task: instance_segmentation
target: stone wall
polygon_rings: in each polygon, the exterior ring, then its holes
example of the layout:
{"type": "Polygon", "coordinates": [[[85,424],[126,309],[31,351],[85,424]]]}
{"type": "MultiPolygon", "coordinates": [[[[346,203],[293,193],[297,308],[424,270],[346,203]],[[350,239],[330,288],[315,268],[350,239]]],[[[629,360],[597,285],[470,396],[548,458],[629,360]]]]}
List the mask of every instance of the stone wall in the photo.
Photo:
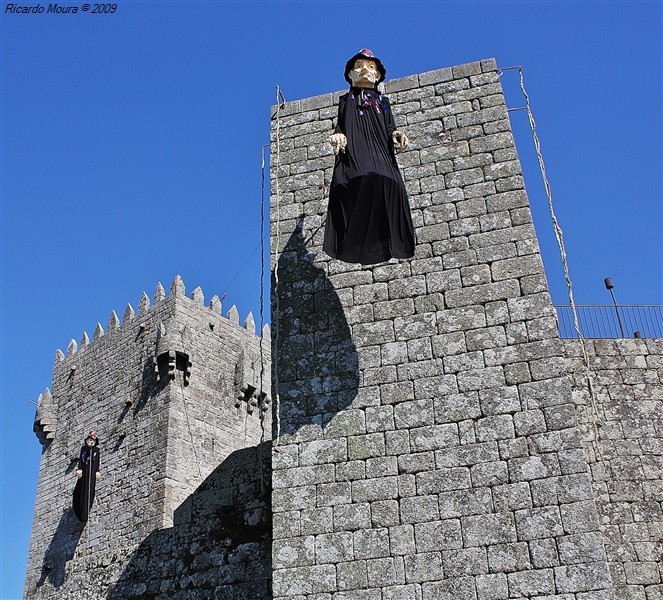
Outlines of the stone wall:
{"type": "Polygon", "coordinates": [[[242,328],[234,306],[224,318],[217,296],[206,307],[199,287],[187,298],[181,278],[175,278],[168,298],[160,284],[156,290],[153,307],[144,293],[137,313],[128,305],[122,324],[113,312],[105,332],[99,324],[91,342],[85,333],[79,346],[72,340],[66,357],[58,350],[51,390],[41,396],[35,419],[35,432],[45,445],[41,462],[25,589],[27,598],[103,597],[138,546],[156,530],[173,525],[173,513],[232,452],[260,443],[264,424],[269,438],[271,411],[266,409],[269,399],[259,403],[261,345],[265,369],[263,389],[269,389],[269,331],[264,332],[265,342],[256,336],[251,315],[242,328]],[[88,523],[83,526],[71,512],[75,470],[82,441],[89,429],[96,429],[101,441],[101,476],[88,523]],[[90,560],[104,566],[98,577],[88,576],[90,560]],[[155,357],[165,349],[161,364],[155,357]]]}
{"type": "Polygon", "coordinates": [[[273,455],[273,589],[275,598],[471,600],[523,597],[568,600],[605,600],[613,597],[599,520],[557,329],[495,61],[487,60],[408,77],[386,84],[397,122],[413,143],[399,159],[409,195],[418,240],[415,258],[363,268],[330,260],[321,251],[327,192],[334,161],[327,139],[333,129],[338,93],[287,103],[272,121],[272,303],[275,382],[279,393],[277,450],[273,455]]]}
{"type": "Polygon", "coordinates": [[[142,542],[105,598],[109,600],[170,600],[198,598],[217,598],[225,600],[256,600],[271,598],[271,575],[270,442],[261,446],[248,448],[232,453],[175,512],[174,527],[154,531],[142,542]]]}
{"type": "Polygon", "coordinates": [[[608,559],[617,598],[625,600],[657,600],[663,597],[663,384],[663,340],[629,340],[590,340],[587,345],[597,411],[592,406],[579,342],[568,340],[564,342],[569,358],[566,362],[568,372],[572,373],[574,401],[579,410],[585,446],[591,469],[594,491],[608,559]]]}

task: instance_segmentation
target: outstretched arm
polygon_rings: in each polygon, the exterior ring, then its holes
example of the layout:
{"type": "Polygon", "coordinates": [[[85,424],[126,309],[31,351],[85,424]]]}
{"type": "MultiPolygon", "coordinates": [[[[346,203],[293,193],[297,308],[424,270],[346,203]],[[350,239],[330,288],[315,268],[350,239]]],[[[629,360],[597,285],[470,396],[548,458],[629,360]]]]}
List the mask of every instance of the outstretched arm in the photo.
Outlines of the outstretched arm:
{"type": "Polygon", "coordinates": [[[92,458],[94,462],[93,467],[95,471],[95,477],[97,481],[101,478],[100,469],[100,449],[96,448],[92,458]]]}

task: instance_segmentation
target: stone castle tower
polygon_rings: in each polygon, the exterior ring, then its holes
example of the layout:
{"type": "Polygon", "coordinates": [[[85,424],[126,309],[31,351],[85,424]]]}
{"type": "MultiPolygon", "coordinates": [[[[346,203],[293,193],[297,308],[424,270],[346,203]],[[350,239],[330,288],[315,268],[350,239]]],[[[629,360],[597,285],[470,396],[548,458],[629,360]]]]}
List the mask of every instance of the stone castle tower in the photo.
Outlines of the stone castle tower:
{"type": "MultiPolygon", "coordinates": [[[[113,312],[105,332],[99,324],[91,342],[84,333],[80,346],[71,341],[66,357],[58,350],[51,389],[40,397],[34,428],[44,447],[41,463],[25,591],[27,598],[104,598],[115,583],[114,597],[121,598],[130,593],[116,582],[136,551],[156,531],[170,532],[170,537],[181,534],[179,524],[190,522],[196,510],[209,510],[204,501],[218,484],[226,494],[220,505],[227,508],[244,493],[239,488],[247,485],[236,467],[238,452],[245,455],[241,469],[253,464],[251,482],[259,485],[260,473],[254,450],[261,440],[271,438],[269,330],[266,326],[257,338],[252,314],[241,327],[235,306],[223,317],[219,298],[215,296],[207,307],[199,287],[187,298],[181,277],[174,279],[168,298],[159,283],[152,307],[147,295],[143,293],[137,314],[128,306],[121,324],[113,312]],[[101,438],[101,478],[89,520],[84,528],[70,511],[76,464],[83,438],[92,427],[101,438]]],[[[223,528],[219,523],[215,533],[223,538],[223,528]]],[[[150,558],[154,559],[156,548],[148,547],[150,558]]]]}
{"type": "Polygon", "coordinates": [[[89,598],[284,598],[302,600],[493,600],[522,597],[543,600],[661,599],[661,560],[663,529],[663,340],[588,340],[586,362],[576,339],[560,341],[495,60],[486,60],[389,81],[386,86],[399,127],[412,139],[410,149],[399,157],[418,238],[415,258],[367,267],[334,262],[321,252],[323,227],[334,156],[327,140],[334,124],[338,93],[274,106],[271,137],[272,394],[258,381],[260,341],[252,327],[239,328],[236,312],[222,318],[216,299],[207,310],[198,291],[187,299],[177,279],[167,300],[159,290],[154,306],[126,316],[120,327],[113,315],[106,334],[56,362],[53,391],[42,396],[35,426],[46,447],[42,461],[26,588],[27,597],[89,598]],[[90,521],[82,533],[67,520],[74,459],[87,426],[95,426],[104,440],[102,487],[90,521]],[[272,443],[260,443],[272,411],[272,443]]]}

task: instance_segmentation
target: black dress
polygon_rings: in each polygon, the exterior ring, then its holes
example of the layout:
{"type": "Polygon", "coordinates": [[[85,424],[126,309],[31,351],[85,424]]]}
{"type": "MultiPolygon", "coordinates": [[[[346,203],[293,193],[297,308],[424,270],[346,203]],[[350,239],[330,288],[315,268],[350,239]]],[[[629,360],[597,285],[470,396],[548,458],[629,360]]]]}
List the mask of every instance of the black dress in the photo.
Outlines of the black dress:
{"type": "Polygon", "coordinates": [[[96,475],[99,470],[100,460],[100,452],[99,448],[95,446],[91,447],[84,445],[81,449],[78,467],[82,472],[82,477],[77,481],[73,495],[73,509],[78,519],[83,522],[87,521],[90,508],[91,508],[95,497],[96,475]]]}
{"type": "Polygon", "coordinates": [[[406,191],[395,157],[392,134],[396,127],[388,99],[376,90],[352,87],[349,92],[340,98],[336,131],[346,134],[348,147],[337,155],[331,185],[323,248],[328,255],[348,263],[375,264],[394,258],[411,258],[414,254],[415,238],[406,191]]]}

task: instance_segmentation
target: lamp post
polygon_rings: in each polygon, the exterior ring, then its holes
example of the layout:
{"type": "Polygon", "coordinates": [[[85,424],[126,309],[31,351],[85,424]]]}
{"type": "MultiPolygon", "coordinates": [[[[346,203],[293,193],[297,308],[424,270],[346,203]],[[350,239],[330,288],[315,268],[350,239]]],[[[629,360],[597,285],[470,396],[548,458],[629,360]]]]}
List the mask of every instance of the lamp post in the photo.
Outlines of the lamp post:
{"type": "Polygon", "coordinates": [[[621,337],[624,338],[626,337],[624,331],[617,304],[614,292],[613,293],[614,284],[611,278],[609,277],[604,279],[604,283],[606,288],[610,293],[614,304],[618,322],[621,333],[621,337]]]}

